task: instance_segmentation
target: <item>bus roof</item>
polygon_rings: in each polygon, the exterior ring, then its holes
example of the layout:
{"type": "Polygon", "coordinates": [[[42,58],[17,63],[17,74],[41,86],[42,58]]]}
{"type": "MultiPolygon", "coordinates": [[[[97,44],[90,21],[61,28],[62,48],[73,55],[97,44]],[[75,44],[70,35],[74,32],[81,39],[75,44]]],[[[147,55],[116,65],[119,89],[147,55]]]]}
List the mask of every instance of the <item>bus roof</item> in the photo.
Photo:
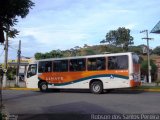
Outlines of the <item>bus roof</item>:
{"type": "Polygon", "coordinates": [[[42,61],[46,61],[59,60],[73,59],[87,58],[98,57],[112,56],[126,55],[132,54],[134,52],[124,52],[122,53],[116,53],[102,54],[93,55],[79,56],[68,57],[56,58],[50,58],[46,59],[36,60],[37,62],[42,61]]]}

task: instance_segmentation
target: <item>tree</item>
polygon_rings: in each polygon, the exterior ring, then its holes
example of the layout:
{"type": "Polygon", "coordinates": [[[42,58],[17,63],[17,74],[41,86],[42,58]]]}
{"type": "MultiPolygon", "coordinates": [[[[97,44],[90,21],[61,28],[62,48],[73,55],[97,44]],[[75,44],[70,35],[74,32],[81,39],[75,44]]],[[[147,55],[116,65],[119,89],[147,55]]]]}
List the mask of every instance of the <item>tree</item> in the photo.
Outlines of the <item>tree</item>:
{"type": "Polygon", "coordinates": [[[153,53],[159,55],[160,55],[160,46],[157,46],[154,50],[153,48],[153,53]]]}
{"type": "Polygon", "coordinates": [[[109,43],[110,45],[114,45],[118,47],[120,47],[124,50],[122,51],[128,51],[129,46],[133,44],[134,42],[133,43],[133,38],[130,34],[130,30],[125,28],[126,27],[120,27],[116,30],[112,30],[107,33],[104,40],[103,40],[99,43],[109,43]]]}
{"type": "Polygon", "coordinates": [[[52,50],[50,53],[52,57],[50,58],[59,58],[63,57],[62,51],[58,49],[59,50],[52,50]]]}
{"type": "Polygon", "coordinates": [[[10,67],[9,67],[7,71],[7,76],[8,80],[14,80],[16,75],[16,68],[10,67]]]}
{"type": "Polygon", "coordinates": [[[139,55],[142,55],[143,54],[143,50],[141,45],[137,46],[130,46],[128,51],[136,53],[139,55]]]}
{"type": "MultiPolygon", "coordinates": [[[[146,75],[148,79],[148,62],[149,61],[145,60],[143,62],[142,60],[141,67],[141,74],[146,75]]],[[[156,79],[155,78],[157,71],[157,67],[153,61],[154,60],[150,60],[151,70],[152,81],[156,79]]]]}
{"type": "Polygon", "coordinates": [[[61,50],[52,50],[52,51],[44,53],[37,53],[34,55],[36,59],[36,60],[50,58],[60,58],[64,56],[61,50]]]}
{"type": "Polygon", "coordinates": [[[0,43],[4,43],[5,39],[4,41],[4,32],[8,33],[10,36],[8,37],[15,37],[17,35],[18,31],[16,29],[10,28],[13,27],[18,21],[17,17],[25,18],[28,13],[29,13],[29,9],[31,9],[34,5],[34,3],[30,0],[0,0],[0,43]]]}
{"type": "Polygon", "coordinates": [[[36,52],[35,57],[36,60],[43,59],[44,55],[41,53],[37,53],[36,52]]]}

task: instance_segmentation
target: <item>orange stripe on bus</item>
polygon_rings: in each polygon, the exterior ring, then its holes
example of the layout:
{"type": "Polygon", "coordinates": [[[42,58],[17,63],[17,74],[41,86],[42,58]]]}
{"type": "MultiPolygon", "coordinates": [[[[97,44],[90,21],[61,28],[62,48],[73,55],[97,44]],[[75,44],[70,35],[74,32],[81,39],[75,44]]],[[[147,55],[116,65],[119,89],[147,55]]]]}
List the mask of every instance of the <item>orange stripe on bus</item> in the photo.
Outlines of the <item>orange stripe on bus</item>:
{"type": "Polygon", "coordinates": [[[92,76],[100,75],[109,74],[118,75],[126,77],[130,76],[128,75],[128,70],[106,70],[102,71],[91,71],[75,72],[57,72],[43,73],[39,76],[38,77],[43,80],[46,80],[47,82],[60,83],[71,82],[71,81],[80,79],[92,76]]]}

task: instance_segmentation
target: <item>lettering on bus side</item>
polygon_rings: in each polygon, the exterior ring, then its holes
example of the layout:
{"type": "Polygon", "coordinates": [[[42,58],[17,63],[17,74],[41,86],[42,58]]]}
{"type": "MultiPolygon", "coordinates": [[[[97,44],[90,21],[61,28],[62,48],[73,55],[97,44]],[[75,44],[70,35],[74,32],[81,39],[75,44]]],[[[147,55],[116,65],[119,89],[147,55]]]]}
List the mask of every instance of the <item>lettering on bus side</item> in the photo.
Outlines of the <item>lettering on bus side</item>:
{"type": "Polygon", "coordinates": [[[59,81],[63,81],[64,78],[60,76],[56,77],[46,77],[46,81],[55,81],[53,82],[59,81]]]}

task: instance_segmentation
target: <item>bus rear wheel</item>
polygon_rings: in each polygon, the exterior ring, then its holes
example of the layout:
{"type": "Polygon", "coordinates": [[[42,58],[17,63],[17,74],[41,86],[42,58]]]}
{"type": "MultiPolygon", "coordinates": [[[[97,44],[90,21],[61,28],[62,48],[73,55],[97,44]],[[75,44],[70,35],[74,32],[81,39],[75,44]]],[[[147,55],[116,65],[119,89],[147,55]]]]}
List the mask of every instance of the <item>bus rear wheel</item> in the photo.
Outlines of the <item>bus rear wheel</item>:
{"type": "Polygon", "coordinates": [[[46,82],[42,82],[42,84],[41,82],[39,87],[41,92],[46,92],[48,89],[48,87],[46,82]]]}
{"type": "Polygon", "coordinates": [[[98,81],[93,81],[95,82],[91,83],[90,89],[92,93],[97,94],[101,94],[103,91],[103,86],[102,82],[98,81]]]}

